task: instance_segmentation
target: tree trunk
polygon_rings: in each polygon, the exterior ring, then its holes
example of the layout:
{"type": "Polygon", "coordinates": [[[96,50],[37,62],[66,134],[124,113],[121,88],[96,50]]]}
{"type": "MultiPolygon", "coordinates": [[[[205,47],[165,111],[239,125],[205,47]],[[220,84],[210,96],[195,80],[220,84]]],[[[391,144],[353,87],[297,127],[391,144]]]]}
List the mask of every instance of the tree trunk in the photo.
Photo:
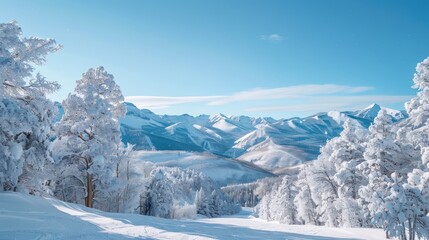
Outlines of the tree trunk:
{"type": "Polygon", "coordinates": [[[403,238],[402,236],[403,240],[407,240],[406,231],[405,225],[406,224],[402,223],[402,228],[403,228],[402,232],[403,238]]]}
{"type": "Polygon", "coordinates": [[[93,196],[94,198],[93,184],[92,175],[88,173],[87,174],[87,196],[85,198],[85,206],[88,207],[92,208],[93,206],[93,196]]]}
{"type": "Polygon", "coordinates": [[[409,233],[409,236],[408,236],[410,240],[412,240],[412,226],[411,219],[408,219],[408,223],[409,231],[408,229],[409,233]]]}

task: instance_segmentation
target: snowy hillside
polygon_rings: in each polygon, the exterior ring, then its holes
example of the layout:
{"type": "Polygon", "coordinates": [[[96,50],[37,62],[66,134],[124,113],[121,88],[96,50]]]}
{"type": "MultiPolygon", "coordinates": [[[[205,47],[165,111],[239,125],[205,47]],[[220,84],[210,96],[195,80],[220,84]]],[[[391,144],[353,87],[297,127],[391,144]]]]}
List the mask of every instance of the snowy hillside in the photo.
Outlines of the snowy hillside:
{"type": "Polygon", "coordinates": [[[33,239],[54,240],[87,239],[95,240],[100,239],[202,239],[281,239],[326,240],[365,239],[370,240],[383,239],[384,234],[382,230],[376,229],[350,228],[332,228],[316,226],[285,225],[274,222],[269,222],[251,217],[251,209],[243,210],[240,214],[226,217],[212,218],[204,218],[193,220],[171,220],[133,214],[126,214],[108,213],[78,205],[64,202],[54,199],[37,197],[20,193],[4,192],[0,194],[0,240],[10,239],[23,240],[33,239]]]}
{"type": "Polygon", "coordinates": [[[131,157],[139,159],[143,161],[148,161],[153,163],[158,166],[177,167],[193,169],[201,172],[212,179],[216,183],[220,186],[237,183],[246,183],[255,181],[262,178],[274,176],[273,174],[262,169],[252,164],[251,164],[233,159],[220,157],[209,153],[205,153],[176,151],[146,151],[143,150],[132,153],[131,157]]]}
{"type": "Polygon", "coordinates": [[[299,164],[316,158],[321,147],[330,139],[339,135],[343,128],[344,122],[349,119],[355,124],[367,128],[380,110],[384,109],[397,120],[405,118],[406,114],[396,110],[384,108],[376,104],[371,105],[364,109],[353,112],[342,112],[334,111],[316,114],[308,117],[276,120],[271,118],[253,118],[245,116],[226,116],[222,114],[217,114],[212,116],[202,115],[195,117],[186,114],[178,116],[171,116],[167,115],[159,116],[147,110],[141,110],[128,102],[127,107],[128,111],[126,117],[121,120],[121,126],[123,141],[135,144],[137,150],[180,150],[187,151],[208,152],[223,156],[234,158],[253,163],[267,170],[273,170],[299,164]]]}

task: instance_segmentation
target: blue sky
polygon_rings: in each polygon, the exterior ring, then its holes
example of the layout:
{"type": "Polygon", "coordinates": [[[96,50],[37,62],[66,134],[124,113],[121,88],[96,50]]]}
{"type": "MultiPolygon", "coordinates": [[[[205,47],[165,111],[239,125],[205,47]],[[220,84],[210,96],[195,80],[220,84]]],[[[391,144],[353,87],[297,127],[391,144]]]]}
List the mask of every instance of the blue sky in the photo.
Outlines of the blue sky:
{"type": "Polygon", "coordinates": [[[304,116],[321,111],[353,109],[361,108],[373,102],[389,107],[403,109],[404,102],[416,93],[411,87],[415,65],[429,55],[429,4],[424,1],[329,0],[323,1],[254,1],[250,0],[198,1],[63,1],[22,0],[1,1],[0,22],[16,20],[23,30],[25,36],[51,37],[64,46],[62,50],[49,56],[47,64],[39,69],[43,75],[62,84],[62,90],[50,97],[60,102],[73,90],[75,82],[87,68],[103,65],[108,72],[112,73],[127,99],[140,107],[147,107],[159,114],[213,114],[219,112],[236,115],[285,117],[304,116]]]}

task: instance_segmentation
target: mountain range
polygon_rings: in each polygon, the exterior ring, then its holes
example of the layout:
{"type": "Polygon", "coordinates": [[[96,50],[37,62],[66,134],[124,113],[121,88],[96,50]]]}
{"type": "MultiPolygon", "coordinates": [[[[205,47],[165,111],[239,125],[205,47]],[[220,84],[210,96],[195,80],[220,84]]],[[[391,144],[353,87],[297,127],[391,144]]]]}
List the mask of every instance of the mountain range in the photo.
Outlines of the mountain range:
{"type": "Polygon", "coordinates": [[[316,158],[319,153],[319,149],[330,139],[339,135],[343,128],[344,122],[348,120],[355,124],[368,128],[381,109],[385,109],[394,119],[398,121],[407,117],[406,112],[386,108],[373,104],[361,110],[340,112],[336,111],[325,112],[302,118],[297,117],[288,119],[256,118],[245,116],[227,116],[223,114],[192,116],[186,114],[180,115],[158,115],[146,109],[139,109],[131,103],[127,103],[127,114],[121,121],[122,141],[134,144],[136,150],[169,150],[195,152],[206,152],[225,158],[237,159],[241,162],[248,162],[269,171],[274,171],[296,165],[316,158]]]}

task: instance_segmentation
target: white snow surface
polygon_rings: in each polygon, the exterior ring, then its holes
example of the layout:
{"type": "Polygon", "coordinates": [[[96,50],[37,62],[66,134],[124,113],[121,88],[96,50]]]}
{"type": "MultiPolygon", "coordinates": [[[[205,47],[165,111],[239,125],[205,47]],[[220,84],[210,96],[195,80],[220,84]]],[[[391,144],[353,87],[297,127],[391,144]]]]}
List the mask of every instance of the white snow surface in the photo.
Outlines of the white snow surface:
{"type": "Polygon", "coordinates": [[[20,193],[2,192],[0,196],[0,239],[14,239],[19,240],[38,239],[49,240],[90,239],[94,240],[109,239],[192,239],[196,240],[205,239],[273,239],[327,240],[364,239],[370,240],[383,239],[384,234],[382,230],[378,229],[348,228],[334,228],[306,225],[286,225],[275,222],[268,222],[251,216],[251,209],[245,207],[240,214],[225,217],[213,218],[203,218],[191,220],[172,220],[134,214],[127,214],[107,213],[79,205],[67,203],[54,199],[37,197],[20,193]]]}

